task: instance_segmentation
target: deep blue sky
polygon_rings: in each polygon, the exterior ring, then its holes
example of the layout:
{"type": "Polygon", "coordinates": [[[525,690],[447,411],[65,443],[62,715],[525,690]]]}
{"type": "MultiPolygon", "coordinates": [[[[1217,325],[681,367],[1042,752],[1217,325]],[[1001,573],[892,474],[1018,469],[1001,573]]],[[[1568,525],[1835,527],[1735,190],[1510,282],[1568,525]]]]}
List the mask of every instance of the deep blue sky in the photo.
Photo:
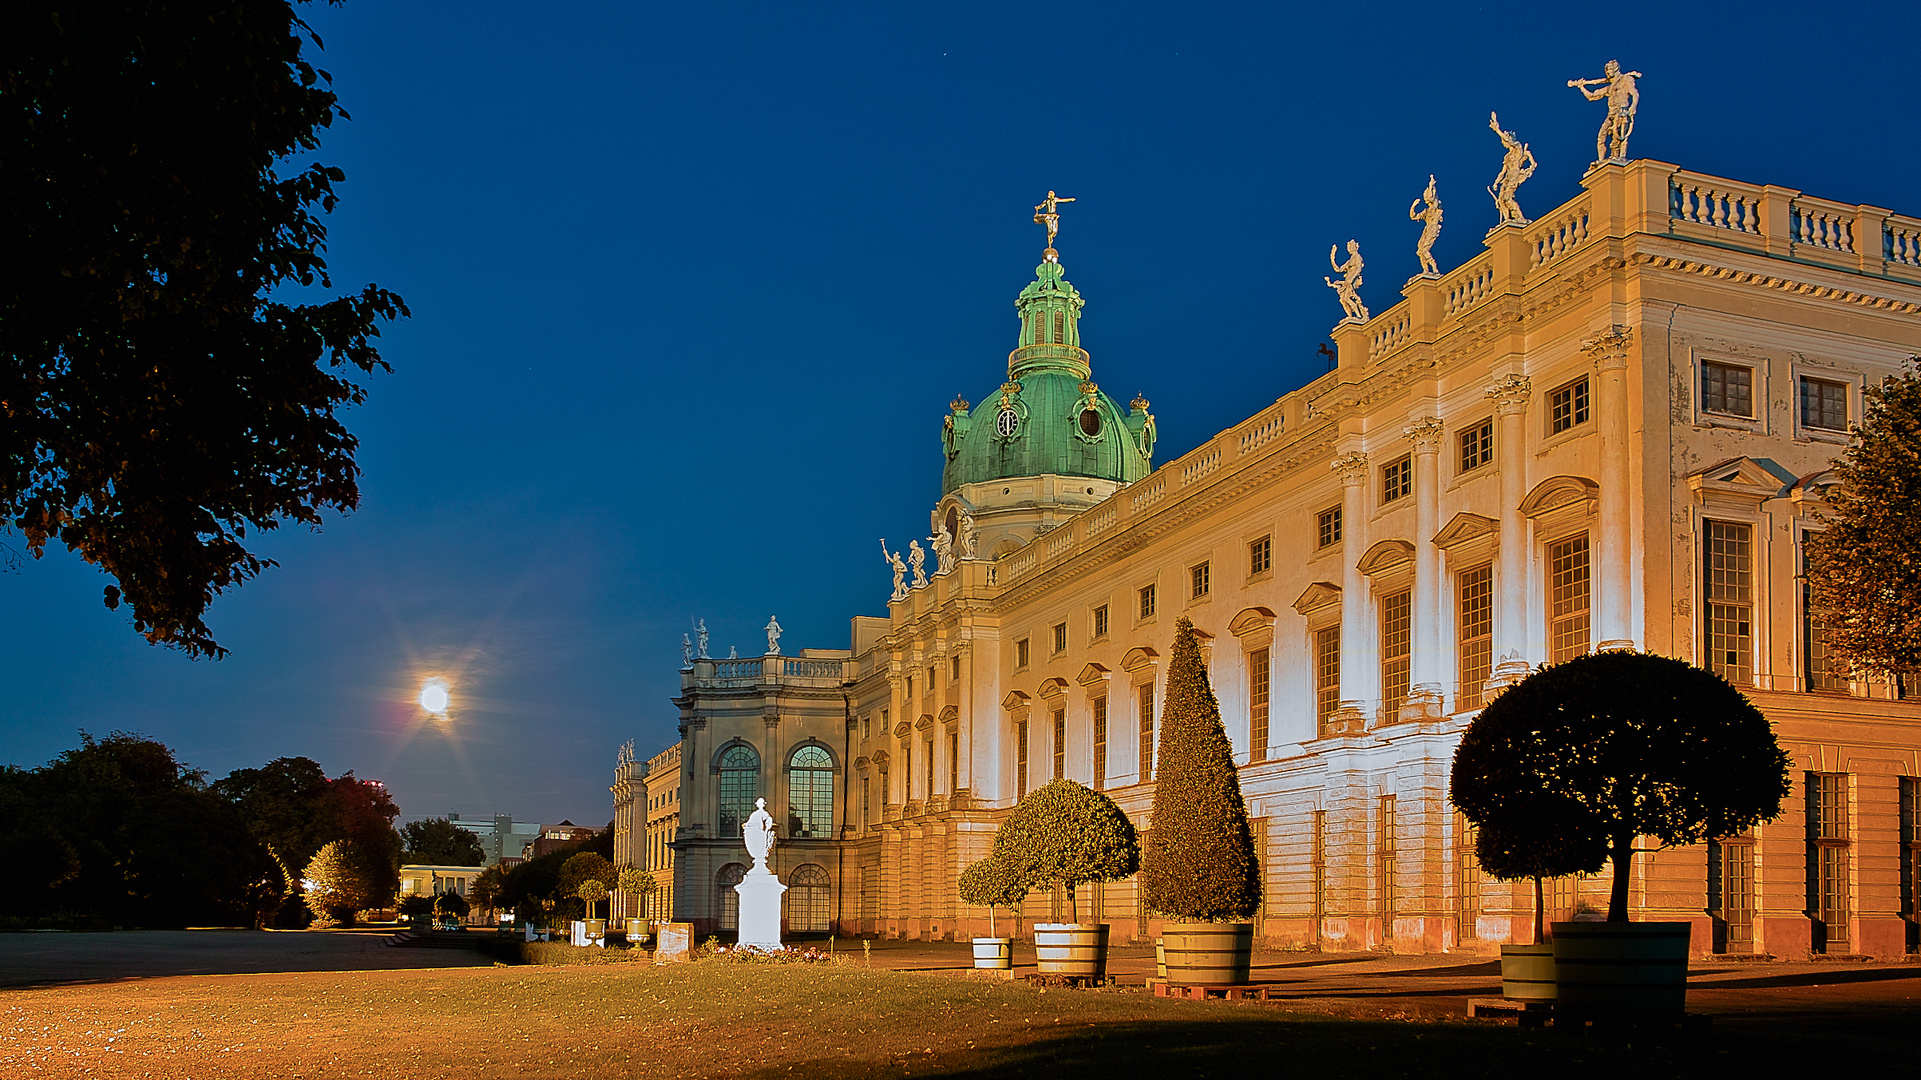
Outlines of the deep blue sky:
{"type": "Polygon", "coordinates": [[[209,622],[232,657],[203,663],[148,646],[100,603],[101,575],[62,551],[0,579],[0,760],[30,767],[77,743],[77,729],[145,731],[214,775],[296,753],[388,783],[406,816],[504,812],[525,819],[606,822],[615,746],[631,737],[646,755],[673,741],[680,635],[704,615],[717,652],[759,653],[770,612],[787,628],[784,646],[847,647],[849,616],[884,613],[889,580],[874,541],[924,535],[939,483],[939,420],[957,390],[977,403],[1001,382],[1017,328],[1012,305],[1044,246],[1030,208],[1050,187],[1072,197],[1057,247],[1087,302],[1083,330],[1097,380],[1117,398],[1150,397],[1168,461],[1325,369],[1314,350],[1340,313],[1322,278],[1328,245],[1358,237],[1368,262],[1364,300],[1381,311],[1416,268],[1407,206],[1434,172],[1449,216],[1436,253],[1444,271],[1472,256],[1495,215],[1484,190],[1501,160],[1488,110],[1530,143],[1542,165],[1519,199],[1536,216],[1576,193],[1603,111],[1563,85],[1614,58],[1646,75],[1633,155],[1842,200],[1921,212],[1912,66],[1900,61],[1919,28],[1912,5],[1491,4],[1469,9],[1426,5],[956,5],[380,4],[308,10],[350,121],[328,132],[319,158],[347,170],[329,252],[337,286],[377,281],[404,294],[414,318],[387,329],[384,354],[395,368],[346,419],[362,440],[363,506],[316,534],[285,528],[261,544],[282,566],[214,603],[209,622]],[[409,703],[426,673],[453,677],[456,718],[425,726],[409,703]]]}

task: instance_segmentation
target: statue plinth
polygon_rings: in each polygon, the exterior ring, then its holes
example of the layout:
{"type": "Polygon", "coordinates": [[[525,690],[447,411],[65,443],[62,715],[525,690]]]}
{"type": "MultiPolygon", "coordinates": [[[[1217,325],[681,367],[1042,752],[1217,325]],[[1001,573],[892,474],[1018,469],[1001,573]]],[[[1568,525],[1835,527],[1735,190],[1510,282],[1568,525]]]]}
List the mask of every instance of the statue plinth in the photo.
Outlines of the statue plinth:
{"type": "Polygon", "coordinates": [[[755,865],[734,888],[738,896],[738,945],[766,949],[781,949],[781,919],[782,897],[787,888],[765,865],[755,865]]]}

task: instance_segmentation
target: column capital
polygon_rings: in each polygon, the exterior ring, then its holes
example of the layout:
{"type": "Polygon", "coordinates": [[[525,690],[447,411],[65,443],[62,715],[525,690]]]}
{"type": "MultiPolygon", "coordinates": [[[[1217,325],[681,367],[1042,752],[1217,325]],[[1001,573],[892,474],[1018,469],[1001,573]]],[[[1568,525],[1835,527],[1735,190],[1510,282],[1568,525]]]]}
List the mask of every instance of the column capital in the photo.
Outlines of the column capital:
{"type": "Polygon", "coordinates": [[[1441,445],[1444,428],[1443,422],[1437,417],[1429,416],[1417,420],[1403,431],[1403,435],[1413,446],[1415,452],[1429,454],[1438,452],[1441,445]]]}
{"type": "Polygon", "coordinates": [[[1525,412],[1531,396],[1531,381],[1524,375],[1510,374],[1503,377],[1485,391],[1485,397],[1493,401],[1497,415],[1519,415],[1525,412]]]}
{"type": "Polygon", "coordinates": [[[1354,487],[1365,483],[1368,475],[1368,459],[1365,453],[1360,451],[1352,451],[1335,457],[1331,463],[1331,469],[1339,475],[1344,486],[1354,487]]]}
{"type": "Polygon", "coordinates": [[[1632,337],[1632,326],[1611,326],[1608,332],[1583,342],[1582,349],[1593,361],[1595,368],[1600,371],[1622,370],[1626,368],[1632,337]]]}

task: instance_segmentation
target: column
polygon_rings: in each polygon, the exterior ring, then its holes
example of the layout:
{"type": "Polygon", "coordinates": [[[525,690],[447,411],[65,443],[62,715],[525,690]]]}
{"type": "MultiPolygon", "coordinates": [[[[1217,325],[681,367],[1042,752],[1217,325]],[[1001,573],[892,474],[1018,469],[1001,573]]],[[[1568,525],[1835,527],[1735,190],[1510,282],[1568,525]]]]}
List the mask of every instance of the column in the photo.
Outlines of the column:
{"type": "Polygon", "coordinates": [[[1600,442],[1598,521],[1594,566],[1596,651],[1634,649],[1630,610],[1631,594],[1630,487],[1636,476],[1630,465],[1627,372],[1631,327],[1614,327],[1610,333],[1586,342],[1584,348],[1594,360],[1596,418],[1600,442]]]}
{"type": "Polygon", "coordinates": [[[1531,382],[1525,375],[1507,374],[1485,393],[1494,402],[1498,423],[1497,439],[1500,474],[1500,513],[1497,592],[1500,600],[1494,630],[1495,661],[1489,685],[1508,686],[1528,675],[1526,615],[1529,577],[1526,523],[1519,507],[1526,495],[1526,469],[1527,447],[1525,416],[1531,394],[1531,382]]]}
{"type": "Polygon", "coordinates": [[[1368,617],[1367,581],[1357,565],[1366,548],[1364,495],[1370,472],[1368,457],[1358,450],[1339,455],[1332,464],[1343,485],[1342,523],[1343,535],[1343,564],[1340,684],[1340,705],[1331,727],[1338,734],[1359,734],[1366,729],[1365,703],[1379,695],[1379,669],[1363,662],[1371,652],[1369,639],[1374,630],[1368,617]]]}
{"type": "Polygon", "coordinates": [[[1410,695],[1402,710],[1404,718],[1438,717],[1444,714],[1443,660],[1440,636],[1442,594],[1438,551],[1431,542],[1439,528],[1439,477],[1438,456],[1444,429],[1439,417],[1424,417],[1403,431],[1412,446],[1416,507],[1415,572],[1411,601],[1410,695]]]}

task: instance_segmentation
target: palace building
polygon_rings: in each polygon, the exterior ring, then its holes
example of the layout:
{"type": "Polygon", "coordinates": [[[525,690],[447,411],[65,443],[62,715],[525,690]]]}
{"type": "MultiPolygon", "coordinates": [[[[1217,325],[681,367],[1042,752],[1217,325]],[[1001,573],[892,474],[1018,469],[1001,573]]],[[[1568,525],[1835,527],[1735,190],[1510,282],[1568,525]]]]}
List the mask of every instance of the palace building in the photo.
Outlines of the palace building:
{"type": "MultiPolygon", "coordinates": [[[[1409,280],[1395,306],[1336,326],[1337,366],[1174,461],[1153,465],[1155,422],[1144,399],[1123,408],[1098,387],[1081,325],[1083,303],[1051,248],[1017,303],[1020,335],[1001,380],[976,405],[955,400],[939,431],[945,460],[931,522],[953,542],[876,617],[853,617],[850,648],[690,662],[681,675],[680,742],[673,750],[672,915],[707,931],[732,925],[732,885],[746,868],[739,823],[763,796],[782,825],[774,867],[786,884],[787,929],[937,938],[985,933],[987,912],[959,902],[955,883],[1023,793],[1057,776],[1106,790],[1143,830],[1150,828],[1157,707],[1177,617],[1193,620],[1239,764],[1265,885],[1257,932],[1273,946],[1473,952],[1532,934],[1532,887],[1485,878],[1446,795],[1453,748],[1482,704],[1534,668],[1592,650],[1638,648],[1709,666],[1746,691],[1793,757],[1793,792],[1778,819],[1716,843],[1637,855],[1633,917],[1694,921],[1696,951],[1897,955],[1916,949],[1917,818],[1921,808],[1921,705],[1903,681],[1858,680],[1830,666],[1799,575],[1834,459],[1861,415],[1863,389],[1921,350],[1921,220],[1642,160],[1595,165],[1576,198],[1535,220],[1499,225],[1467,265],[1409,280]]],[[[1156,932],[1131,879],[1087,890],[1121,942],[1156,932]]],[[[1550,919],[1607,906],[1605,877],[1551,882],[1550,919]]],[[[616,857],[622,865],[664,865],[635,845],[655,830],[634,812],[616,857]]],[[[1034,895],[1022,918],[1048,921],[1059,899],[1034,895]]]]}

